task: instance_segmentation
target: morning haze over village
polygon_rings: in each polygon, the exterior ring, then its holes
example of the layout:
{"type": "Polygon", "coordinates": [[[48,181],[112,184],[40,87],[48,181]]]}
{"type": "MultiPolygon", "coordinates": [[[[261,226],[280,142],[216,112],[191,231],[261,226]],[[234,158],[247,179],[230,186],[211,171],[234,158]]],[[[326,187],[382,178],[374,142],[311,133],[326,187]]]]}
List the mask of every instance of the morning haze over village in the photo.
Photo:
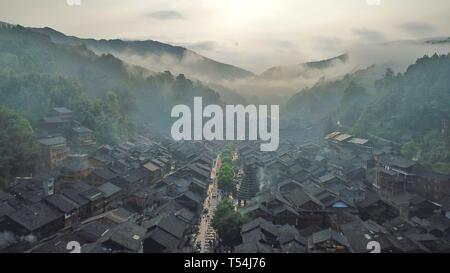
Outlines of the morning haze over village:
{"type": "Polygon", "coordinates": [[[449,1],[299,0],[238,0],[147,1],[89,0],[52,1],[0,0],[0,253],[173,253],[190,254],[179,264],[185,268],[242,268],[248,271],[268,267],[272,262],[259,254],[365,253],[448,253],[450,249],[450,7],[449,1]],[[213,259],[197,253],[227,253],[221,258],[213,259]]]}

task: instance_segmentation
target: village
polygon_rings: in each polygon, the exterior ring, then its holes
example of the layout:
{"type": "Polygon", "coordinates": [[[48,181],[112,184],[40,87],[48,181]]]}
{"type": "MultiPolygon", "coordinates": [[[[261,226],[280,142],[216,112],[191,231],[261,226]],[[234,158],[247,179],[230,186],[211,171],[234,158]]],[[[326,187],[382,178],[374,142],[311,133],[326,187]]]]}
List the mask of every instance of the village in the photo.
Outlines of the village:
{"type": "Polygon", "coordinates": [[[70,253],[69,243],[78,242],[81,253],[217,253],[221,252],[246,253],[367,253],[372,242],[378,243],[381,253],[400,252],[450,252],[450,177],[435,173],[416,162],[399,156],[397,144],[374,139],[359,138],[342,131],[330,132],[315,143],[297,144],[282,137],[277,151],[261,152],[259,141],[234,141],[232,145],[237,188],[235,194],[226,194],[219,186],[217,174],[221,164],[221,154],[227,144],[223,141],[176,141],[149,133],[137,135],[125,142],[114,146],[97,144],[93,131],[74,120],[72,111],[64,107],[56,107],[42,121],[43,134],[37,136],[42,150],[40,171],[25,177],[17,177],[7,190],[0,192],[0,252],[70,253]],[[227,247],[211,224],[216,206],[224,199],[232,199],[236,211],[245,217],[246,221],[240,228],[239,242],[233,247],[227,247]]]}

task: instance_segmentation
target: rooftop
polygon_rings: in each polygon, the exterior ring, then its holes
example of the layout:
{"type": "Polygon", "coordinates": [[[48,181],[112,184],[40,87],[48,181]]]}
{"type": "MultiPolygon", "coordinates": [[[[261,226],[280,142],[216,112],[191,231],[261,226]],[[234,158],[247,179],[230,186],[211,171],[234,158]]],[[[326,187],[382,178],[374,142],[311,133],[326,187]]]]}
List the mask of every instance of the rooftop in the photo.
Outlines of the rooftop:
{"type": "Polygon", "coordinates": [[[146,233],[145,229],[131,222],[125,222],[120,224],[111,231],[111,235],[108,241],[112,242],[124,248],[135,252],[139,251],[142,245],[141,243],[146,233]]]}
{"type": "Polygon", "coordinates": [[[349,248],[350,248],[349,242],[345,236],[334,230],[330,229],[326,229],[321,231],[313,233],[314,234],[310,237],[309,242],[313,245],[321,243],[329,240],[333,240],[340,244],[349,248]]]}
{"type": "Polygon", "coordinates": [[[69,213],[73,211],[78,208],[79,208],[79,205],[73,201],[61,194],[55,194],[45,198],[45,201],[54,207],[65,213],[69,213]]]}
{"type": "Polygon", "coordinates": [[[81,197],[82,196],[87,199],[91,201],[94,201],[104,196],[104,193],[101,191],[95,188],[94,188],[87,190],[81,193],[81,197]]]}
{"type": "Polygon", "coordinates": [[[171,213],[172,214],[160,215],[150,220],[143,223],[143,226],[149,230],[154,228],[157,227],[177,238],[182,238],[184,234],[185,228],[186,230],[186,225],[173,214],[171,213]]]}
{"type": "Polygon", "coordinates": [[[146,170],[149,170],[150,172],[154,172],[160,169],[160,167],[152,162],[151,161],[147,163],[143,166],[146,170]]]}
{"type": "Polygon", "coordinates": [[[45,123],[50,124],[64,123],[67,122],[62,119],[63,118],[58,117],[46,116],[48,117],[43,117],[42,119],[45,123]]]}
{"type": "Polygon", "coordinates": [[[335,140],[339,142],[343,142],[343,141],[347,140],[353,136],[349,134],[341,134],[333,138],[335,140]]]}
{"type": "Polygon", "coordinates": [[[63,137],[50,137],[52,138],[39,139],[38,142],[46,146],[51,146],[55,145],[66,144],[66,139],[63,137]]]}
{"type": "Polygon", "coordinates": [[[325,139],[329,140],[327,139],[332,139],[341,134],[341,132],[335,131],[337,132],[333,132],[327,135],[325,138],[325,139]]]}
{"type": "Polygon", "coordinates": [[[64,216],[60,212],[41,202],[25,207],[24,207],[9,215],[9,218],[27,230],[31,232],[35,231],[47,224],[52,222],[64,216]]]}
{"type": "Polygon", "coordinates": [[[104,194],[105,198],[108,198],[114,195],[115,194],[119,193],[121,190],[121,188],[109,182],[107,182],[98,187],[98,190],[102,192],[104,194]]]}
{"type": "Polygon", "coordinates": [[[72,112],[71,110],[65,107],[56,107],[52,109],[54,110],[52,111],[54,111],[61,114],[71,114],[72,112]]]}
{"type": "Polygon", "coordinates": [[[363,145],[369,142],[369,140],[367,139],[357,138],[353,138],[347,142],[359,145],[363,145]]]}
{"type": "Polygon", "coordinates": [[[13,208],[6,203],[0,202],[0,218],[4,216],[14,212],[15,211],[14,208],[13,208]]]}
{"type": "Polygon", "coordinates": [[[406,169],[411,167],[417,164],[417,162],[400,156],[396,156],[388,155],[390,156],[385,156],[381,157],[381,162],[382,162],[389,165],[398,167],[406,169]]]}
{"type": "Polygon", "coordinates": [[[90,129],[85,127],[79,126],[80,127],[75,127],[71,129],[76,133],[80,134],[87,133],[92,133],[92,129],[91,131],[90,129]]]}

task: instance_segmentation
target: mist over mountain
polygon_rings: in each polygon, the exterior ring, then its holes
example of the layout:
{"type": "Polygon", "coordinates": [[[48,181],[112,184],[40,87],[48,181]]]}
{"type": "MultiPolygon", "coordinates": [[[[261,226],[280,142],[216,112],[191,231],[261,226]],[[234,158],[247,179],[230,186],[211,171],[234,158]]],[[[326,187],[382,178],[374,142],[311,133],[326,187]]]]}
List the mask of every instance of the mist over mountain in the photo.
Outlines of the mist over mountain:
{"type": "Polygon", "coordinates": [[[183,74],[192,79],[201,81],[211,88],[216,90],[224,100],[229,102],[246,101],[256,104],[261,103],[270,103],[285,104],[291,96],[300,90],[314,86],[317,82],[326,80],[335,81],[350,73],[376,65],[383,67],[389,67],[397,72],[402,72],[419,57],[436,53],[444,54],[450,51],[450,43],[445,42],[447,38],[439,38],[404,41],[397,41],[374,44],[357,44],[347,49],[345,53],[326,59],[294,64],[282,64],[278,66],[269,68],[258,75],[235,66],[221,63],[200,55],[186,48],[150,40],[144,41],[127,41],[118,39],[108,40],[84,39],[64,34],[53,29],[47,28],[32,28],[33,31],[45,34],[54,42],[71,45],[84,45],[97,54],[110,54],[130,64],[146,68],[150,74],[168,70],[175,74],[183,74]]]}
{"type": "Polygon", "coordinates": [[[430,39],[406,41],[395,41],[387,43],[382,43],[356,44],[348,48],[345,53],[328,59],[297,64],[287,64],[274,67],[268,69],[259,75],[252,77],[234,80],[222,81],[222,85],[232,89],[249,100],[255,103],[278,103],[284,105],[289,99],[292,96],[301,90],[310,88],[319,82],[336,81],[341,79],[347,75],[370,67],[374,65],[379,66],[381,70],[390,68],[397,73],[401,73],[405,72],[408,66],[424,55],[443,54],[450,52],[450,43],[441,42],[437,43],[436,41],[445,41],[445,39],[436,38],[431,40],[430,39]]]}
{"type": "Polygon", "coordinates": [[[408,67],[404,73],[394,73],[391,69],[377,65],[349,74],[337,81],[323,81],[316,84],[311,88],[304,89],[295,95],[288,101],[286,110],[283,116],[286,127],[295,123],[318,124],[323,124],[323,133],[338,129],[349,131],[361,136],[376,137],[392,140],[404,146],[405,156],[418,160],[436,171],[444,173],[450,173],[449,135],[446,124],[450,118],[450,109],[449,105],[450,97],[450,54],[424,56],[408,67]]]}
{"type": "Polygon", "coordinates": [[[310,88],[304,89],[292,96],[287,103],[287,108],[285,119],[296,118],[309,121],[310,122],[316,122],[328,117],[336,115],[339,110],[341,101],[346,91],[351,85],[364,87],[364,91],[359,91],[354,92],[354,96],[361,92],[371,96],[375,95],[375,91],[374,82],[382,76],[386,68],[374,65],[364,69],[359,70],[353,73],[348,74],[342,78],[337,80],[327,80],[323,79],[310,88]]]}
{"type": "Polygon", "coordinates": [[[295,65],[279,66],[270,68],[265,71],[259,75],[260,78],[270,80],[289,80],[301,77],[307,77],[308,71],[315,69],[318,70],[323,70],[331,67],[335,65],[344,64],[348,59],[348,54],[342,54],[342,55],[328,59],[318,61],[314,61],[295,65]]]}
{"type": "Polygon", "coordinates": [[[54,43],[48,36],[20,26],[9,25],[0,29],[0,104],[21,113],[35,125],[54,107],[63,106],[72,109],[80,123],[96,131],[98,141],[105,143],[114,143],[122,139],[140,128],[150,128],[167,133],[170,122],[170,110],[175,104],[192,102],[194,96],[202,96],[206,103],[221,103],[220,97],[216,92],[199,82],[190,80],[181,74],[177,75],[167,71],[163,73],[154,73],[142,67],[131,65],[110,54],[98,55],[84,45],[71,45],[54,43]]]}
{"type": "Polygon", "coordinates": [[[450,37],[446,38],[440,38],[428,40],[425,41],[425,43],[434,44],[446,44],[450,43],[450,37]]]}
{"type": "Polygon", "coordinates": [[[216,271],[227,267],[255,270],[282,266],[259,254],[370,253],[450,253],[450,46],[449,1],[399,0],[395,1],[371,0],[333,1],[329,0],[197,0],[93,1],[81,0],[51,1],[1,0],[0,21],[0,253],[35,253],[180,254],[173,258],[152,260],[146,268],[161,267],[176,272],[199,270],[216,271]],[[252,252],[256,258],[208,259],[203,253],[237,256],[252,252]]]}
{"type": "Polygon", "coordinates": [[[73,45],[85,45],[94,52],[102,54],[107,53],[112,54],[130,63],[144,67],[155,72],[161,72],[169,70],[176,74],[185,74],[197,79],[213,81],[230,80],[238,79],[253,76],[253,73],[235,66],[221,63],[200,55],[193,51],[179,46],[175,46],[151,40],[139,41],[129,41],[117,39],[107,40],[84,39],[72,36],[68,36],[51,28],[33,28],[34,31],[48,35],[54,42],[73,45]]]}

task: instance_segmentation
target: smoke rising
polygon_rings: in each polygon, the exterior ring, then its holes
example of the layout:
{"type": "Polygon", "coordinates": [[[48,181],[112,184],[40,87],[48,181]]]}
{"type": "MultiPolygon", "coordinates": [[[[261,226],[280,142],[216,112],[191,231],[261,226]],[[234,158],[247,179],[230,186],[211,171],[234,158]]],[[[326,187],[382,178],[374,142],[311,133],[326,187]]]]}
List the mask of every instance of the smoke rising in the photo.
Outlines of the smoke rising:
{"type": "Polygon", "coordinates": [[[17,239],[15,235],[11,232],[1,232],[0,235],[0,249],[3,249],[8,247],[17,243],[17,239]]]}

